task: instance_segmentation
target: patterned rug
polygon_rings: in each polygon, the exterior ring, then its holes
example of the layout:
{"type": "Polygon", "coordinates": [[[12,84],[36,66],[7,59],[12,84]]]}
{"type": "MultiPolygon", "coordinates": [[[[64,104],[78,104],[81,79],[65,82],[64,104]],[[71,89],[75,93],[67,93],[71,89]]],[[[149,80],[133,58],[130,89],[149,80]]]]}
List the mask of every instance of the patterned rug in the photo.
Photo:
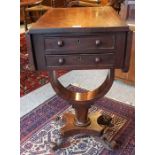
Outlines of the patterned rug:
{"type": "MultiPolygon", "coordinates": [[[[63,148],[59,149],[54,152],[51,146],[51,141],[55,141],[60,134],[59,129],[64,125],[64,121],[55,121],[56,115],[61,117],[63,113],[68,112],[68,111],[73,112],[72,106],[68,105],[66,101],[57,96],[55,96],[50,99],[32,111],[21,118],[21,155],[135,155],[135,134],[134,130],[135,128],[134,124],[135,122],[134,117],[135,119],[135,114],[134,107],[106,98],[101,99],[96,102],[92,107],[89,112],[90,113],[98,111],[103,111],[110,114],[115,115],[126,120],[126,122],[122,129],[116,137],[117,141],[121,144],[119,148],[115,150],[109,150],[103,141],[96,137],[84,135],[76,135],[67,139],[63,148]]],[[[75,90],[82,91],[79,88],[70,86],[70,89],[75,90]]]]}
{"type": "MultiPolygon", "coordinates": [[[[48,75],[48,73],[46,72],[42,72],[32,71],[29,66],[28,54],[26,46],[26,42],[25,33],[21,33],[23,34],[20,34],[20,96],[22,96],[40,87],[49,82],[48,75]]],[[[58,77],[62,75],[68,71],[63,71],[61,70],[57,72],[58,76],[58,77]]]]}

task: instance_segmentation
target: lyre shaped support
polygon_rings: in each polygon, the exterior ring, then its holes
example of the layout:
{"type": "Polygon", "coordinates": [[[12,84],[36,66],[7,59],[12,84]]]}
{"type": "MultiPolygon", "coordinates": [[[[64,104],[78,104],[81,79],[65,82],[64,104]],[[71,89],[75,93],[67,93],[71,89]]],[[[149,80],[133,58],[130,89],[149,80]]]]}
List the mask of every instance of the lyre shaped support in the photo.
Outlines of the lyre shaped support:
{"type": "Polygon", "coordinates": [[[90,124],[90,120],[88,117],[88,111],[91,105],[94,104],[94,101],[102,97],[108,92],[112,85],[114,80],[114,69],[109,69],[107,76],[105,80],[99,87],[92,91],[80,92],[75,92],[70,90],[66,88],[61,84],[57,78],[55,70],[50,71],[49,74],[51,84],[56,93],[62,98],[68,101],[70,101],[69,102],[75,110],[75,125],[80,126],[87,126],[90,124]]]}

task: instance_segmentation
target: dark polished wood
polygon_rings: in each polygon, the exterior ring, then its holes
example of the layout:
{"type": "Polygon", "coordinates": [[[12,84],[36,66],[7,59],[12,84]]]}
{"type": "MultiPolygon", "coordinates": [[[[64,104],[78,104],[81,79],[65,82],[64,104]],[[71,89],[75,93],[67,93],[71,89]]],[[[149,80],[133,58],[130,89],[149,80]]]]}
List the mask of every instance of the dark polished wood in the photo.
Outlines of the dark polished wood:
{"type": "Polygon", "coordinates": [[[76,65],[76,69],[87,68],[105,68],[114,67],[118,69],[128,70],[129,59],[128,45],[130,49],[130,34],[129,27],[120,19],[115,11],[110,7],[107,6],[102,8],[86,8],[55,9],[51,9],[33,25],[29,31],[30,34],[34,34],[31,39],[36,43],[33,50],[36,56],[35,65],[36,69],[43,70],[50,69],[60,69],[64,68],[69,69],[74,69],[76,65]],[[56,63],[53,65],[49,63],[50,60],[57,61],[58,63],[59,55],[56,54],[63,54],[62,58],[67,60],[66,61],[63,66],[56,63]],[[101,61],[98,65],[94,65],[94,60],[96,57],[95,53],[100,53],[99,58],[100,56],[101,61]],[[85,57],[87,57],[82,54],[88,54],[86,53],[93,54],[88,57],[87,64],[85,62],[85,57]],[[75,55],[69,61],[65,54],[75,55]],[[103,57],[104,54],[110,61],[108,65],[103,57]],[[100,45],[96,45],[96,40],[100,40],[100,45]],[[78,64],[71,63],[75,59],[78,64]],[[63,42],[60,47],[59,42],[63,42]],[[84,20],[86,17],[87,14],[87,20],[84,20]],[[53,16],[56,14],[58,16],[53,16]]]}
{"type": "Polygon", "coordinates": [[[133,0],[125,0],[125,1],[124,5],[122,5],[120,14],[121,18],[127,22],[130,27],[130,28],[133,32],[132,41],[131,55],[130,62],[130,67],[128,72],[126,73],[125,73],[120,70],[116,70],[115,74],[115,78],[119,80],[121,80],[126,83],[129,84],[130,84],[134,85],[135,83],[135,1],[133,0]]]}
{"type": "MultiPolygon", "coordinates": [[[[75,115],[66,114],[63,118],[68,119],[66,125],[62,130],[63,137],[68,136],[76,133],[87,132],[87,134],[101,135],[105,132],[105,128],[111,128],[110,123],[112,118],[101,114],[97,114],[96,117],[88,116],[88,110],[95,101],[106,94],[112,86],[114,78],[114,69],[121,69],[124,71],[128,71],[129,67],[131,39],[131,32],[128,26],[120,18],[114,9],[109,6],[104,7],[77,8],[63,9],[51,9],[36,22],[30,29],[27,34],[27,41],[31,58],[32,65],[35,70],[45,70],[49,71],[49,75],[52,86],[58,95],[69,102],[75,110],[75,115]],[[105,81],[99,87],[92,91],[88,91],[80,93],[69,90],[62,85],[57,78],[55,71],[59,69],[109,69],[109,72],[105,81]]],[[[109,139],[109,143],[112,148],[113,142],[109,139]]]]}
{"type": "Polygon", "coordinates": [[[130,58],[130,62],[129,71],[126,73],[125,73],[118,69],[116,69],[115,74],[115,78],[118,80],[120,80],[126,83],[131,85],[135,85],[135,33],[133,30],[132,43],[131,54],[130,58]]]}

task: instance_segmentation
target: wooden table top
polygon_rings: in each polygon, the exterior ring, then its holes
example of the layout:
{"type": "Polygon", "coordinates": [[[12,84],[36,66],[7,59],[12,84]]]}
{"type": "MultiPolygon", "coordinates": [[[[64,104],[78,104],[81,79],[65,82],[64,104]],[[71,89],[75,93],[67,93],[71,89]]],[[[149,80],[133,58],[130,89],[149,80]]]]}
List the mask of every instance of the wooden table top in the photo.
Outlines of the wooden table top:
{"type": "Polygon", "coordinates": [[[123,21],[122,20],[117,13],[112,7],[108,6],[103,6],[105,7],[86,7],[78,8],[52,8],[40,18],[37,22],[33,24],[29,31],[32,32],[39,32],[40,30],[43,32],[53,30],[57,31],[58,30],[64,30],[62,31],[68,30],[88,29],[108,29],[110,28],[114,30],[127,30],[128,28],[127,24],[123,21]]]}

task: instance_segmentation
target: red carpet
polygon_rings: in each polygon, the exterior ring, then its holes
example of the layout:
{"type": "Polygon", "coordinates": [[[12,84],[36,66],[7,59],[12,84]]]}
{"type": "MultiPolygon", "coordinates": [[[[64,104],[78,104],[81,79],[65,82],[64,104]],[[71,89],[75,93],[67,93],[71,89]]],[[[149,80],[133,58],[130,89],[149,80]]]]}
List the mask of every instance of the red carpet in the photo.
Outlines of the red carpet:
{"type": "MultiPolygon", "coordinates": [[[[49,82],[48,75],[48,73],[47,72],[43,72],[33,71],[29,68],[29,63],[27,50],[26,46],[26,42],[25,33],[21,33],[23,34],[20,34],[20,96],[22,96],[40,87],[49,82]]],[[[67,72],[65,71],[58,71],[58,77],[67,72]]]]}
{"type": "MultiPolygon", "coordinates": [[[[92,112],[98,111],[108,113],[111,115],[119,116],[122,120],[126,120],[125,124],[119,133],[115,136],[115,140],[120,144],[120,148],[113,150],[108,150],[105,146],[102,141],[94,137],[86,135],[76,135],[69,138],[64,142],[64,146],[60,149],[59,149],[54,152],[53,151],[50,143],[56,139],[60,132],[60,128],[64,125],[64,121],[55,121],[54,117],[58,115],[61,116],[64,112],[68,111],[72,112],[72,109],[66,101],[57,96],[55,96],[50,99],[33,110],[21,118],[21,132],[20,130],[21,136],[21,150],[20,154],[23,155],[134,155],[135,153],[135,112],[134,107],[106,98],[102,98],[95,103],[89,111],[92,112]]],[[[111,133],[115,132],[115,127],[120,125],[123,122],[118,119],[115,125],[110,130],[111,133]]],[[[74,87],[70,87],[72,90],[81,91],[81,89],[74,87]]]]}

